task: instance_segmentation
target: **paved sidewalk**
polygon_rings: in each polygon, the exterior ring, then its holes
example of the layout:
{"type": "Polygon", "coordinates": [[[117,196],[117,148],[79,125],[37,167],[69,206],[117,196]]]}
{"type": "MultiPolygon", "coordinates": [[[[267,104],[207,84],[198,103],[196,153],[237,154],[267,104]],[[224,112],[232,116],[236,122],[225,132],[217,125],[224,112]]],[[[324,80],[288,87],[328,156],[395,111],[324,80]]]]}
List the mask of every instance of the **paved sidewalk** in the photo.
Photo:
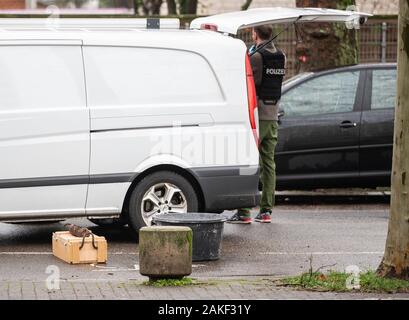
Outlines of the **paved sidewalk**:
{"type": "Polygon", "coordinates": [[[391,295],[383,294],[337,293],[309,292],[277,286],[273,278],[255,278],[251,280],[229,279],[231,280],[219,279],[202,280],[197,284],[184,287],[165,287],[159,288],[147,286],[140,281],[130,281],[126,282],[110,281],[97,282],[93,281],[61,281],[59,290],[47,290],[45,282],[15,281],[0,281],[0,300],[100,300],[106,299],[111,300],[233,300],[252,299],[257,300],[261,299],[284,300],[341,300],[374,299],[402,299],[409,300],[409,294],[397,294],[391,295]]]}

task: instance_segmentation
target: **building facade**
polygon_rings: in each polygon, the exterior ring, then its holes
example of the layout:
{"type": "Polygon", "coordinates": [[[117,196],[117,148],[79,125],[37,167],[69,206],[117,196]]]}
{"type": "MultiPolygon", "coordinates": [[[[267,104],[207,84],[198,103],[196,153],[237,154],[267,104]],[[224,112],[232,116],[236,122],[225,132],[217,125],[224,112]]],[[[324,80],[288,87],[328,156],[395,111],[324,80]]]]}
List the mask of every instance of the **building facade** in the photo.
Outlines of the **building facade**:
{"type": "MultiPolygon", "coordinates": [[[[210,15],[220,13],[240,10],[245,1],[233,0],[199,0],[198,13],[200,15],[210,15]]],[[[398,0],[357,0],[357,6],[359,10],[379,15],[394,15],[398,14],[398,0]]],[[[36,10],[45,8],[49,5],[58,3],[58,0],[0,0],[0,10],[36,10]]],[[[254,0],[249,8],[270,7],[296,7],[296,0],[254,0]]],[[[101,2],[100,0],[84,0],[82,8],[85,9],[98,10],[101,2]]],[[[75,9],[74,1],[67,0],[65,6],[68,8],[75,9]]],[[[162,12],[163,16],[167,14],[166,1],[163,1],[162,12]]],[[[126,1],[123,3],[132,3],[126,1]]],[[[121,8],[124,9],[129,10],[129,8],[121,8]]]]}
{"type": "MultiPolygon", "coordinates": [[[[378,15],[394,15],[398,14],[398,0],[357,0],[356,2],[359,10],[378,15]]],[[[229,0],[225,0],[221,1],[217,0],[203,0],[199,2],[199,7],[198,14],[206,15],[239,10],[244,2],[245,1],[229,0]]],[[[296,0],[254,0],[249,8],[272,7],[296,7],[296,0]]]]}
{"type": "Polygon", "coordinates": [[[25,9],[26,7],[26,0],[2,0],[0,3],[0,9],[11,9],[9,10],[18,9],[25,9]]]}
{"type": "MultiPolygon", "coordinates": [[[[79,14],[83,13],[90,14],[133,14],[133,7],[129,5],[129,3],[133,3],[129,0],[122,2],[128,4],[127,6],[119,6],[115,8],[110,8],[109,3],[107,8],[107,1],[102,2],[102,0],[83,0],[79,2],[75,0],[0,0],[0,13],[44,13],[47,7],[52,6],[56,6],[60,9],[61,13],[66,13],[79,14]]],[[[111,2],[114,3],[114,0],[111,2]]]]}

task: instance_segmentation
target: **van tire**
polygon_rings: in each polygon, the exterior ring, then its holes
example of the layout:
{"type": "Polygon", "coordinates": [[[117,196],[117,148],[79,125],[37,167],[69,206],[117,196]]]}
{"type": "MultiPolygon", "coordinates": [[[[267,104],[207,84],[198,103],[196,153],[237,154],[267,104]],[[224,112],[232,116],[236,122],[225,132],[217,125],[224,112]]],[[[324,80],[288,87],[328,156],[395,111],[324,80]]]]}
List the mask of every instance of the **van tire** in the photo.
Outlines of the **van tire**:
{"type": "Polygon", "coordinates": [[[181,192],[182,197],[186,201],[187,207],[187,212],[198,212],[199,205],[198,196],[192,184],[185,178],[181,175],[171,171],[160,171],[149,175],[142,179],[136,186],[132,192],[129,203],[129,225],[134,231],[139,232],[140,229],[148,225],[143,216],[142,207],[142,203],[146,194],[154,187],[158,185],[165,184],[177,187],[181,192]]]}
{"type": "Polygon", "coordinates": [[[127,225],[128,223],[125,219],[121,218],[110,218],[106,219],[87,219],[90,221],[100,227],[109,228],[121,228],[127,225]]]}

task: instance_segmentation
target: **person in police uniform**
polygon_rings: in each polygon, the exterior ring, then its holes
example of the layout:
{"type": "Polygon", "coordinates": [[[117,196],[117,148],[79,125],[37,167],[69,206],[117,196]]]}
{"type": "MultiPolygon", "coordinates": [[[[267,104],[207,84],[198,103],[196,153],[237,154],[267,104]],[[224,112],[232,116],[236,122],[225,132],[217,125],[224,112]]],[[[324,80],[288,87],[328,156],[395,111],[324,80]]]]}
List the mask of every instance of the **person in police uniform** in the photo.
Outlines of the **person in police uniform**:
{"type": "MultiPolygon", "coordinates": [[[[253,40],[256,44],[249,50],[256,88],[258,102],[260,141],[259,149],[260,155],[260,177],[263,188],[260,206],[260,211],[255,219],[256,222],[267,223],[271,223],[271,217],[273,208],[275,204],[275,196],[276,180],[274,156],[278,138],[278,113],[282,84],[285,75],[286,59],[285,54],[276,48],[273,42],[268,43],[272,36],[273,30],[271,26],[261,26],[253,28],[253,40]]],[[[227,222],[233,223],[250,224],[252,221],[250,213],[250,209],[239,209],[237,213],[227,222]]]]}

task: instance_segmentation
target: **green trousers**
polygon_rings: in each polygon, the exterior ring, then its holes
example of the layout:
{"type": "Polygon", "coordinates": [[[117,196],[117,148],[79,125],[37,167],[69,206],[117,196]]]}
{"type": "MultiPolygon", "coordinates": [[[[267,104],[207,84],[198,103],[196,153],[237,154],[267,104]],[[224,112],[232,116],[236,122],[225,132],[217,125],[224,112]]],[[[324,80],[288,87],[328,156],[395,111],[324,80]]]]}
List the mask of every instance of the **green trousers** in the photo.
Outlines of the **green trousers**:
{"type": "Polygon", "coordinates": [[[264,211],[273,209],[275,202],[276,176],[275,151],[278,139],[278,121],[267,121],[259,120],[260,132],[260,144],[259,148],[260,156],[260,177],[263,188],[260,207],[262,212],[264,211]]]}
{"type": "MultiPolygon", "coordinates": [[[[260,178],[263,188],[260,206],[262,213],[273,209],[275,202],[276,176],[275,151],[278,139],[278,121],[269,121],[259,120],[260,144],[259,148],[260,158],[260,178]]],[[[250,216],[250,209],[240,209],[238,213],[242,216],[250,216]]]]}

